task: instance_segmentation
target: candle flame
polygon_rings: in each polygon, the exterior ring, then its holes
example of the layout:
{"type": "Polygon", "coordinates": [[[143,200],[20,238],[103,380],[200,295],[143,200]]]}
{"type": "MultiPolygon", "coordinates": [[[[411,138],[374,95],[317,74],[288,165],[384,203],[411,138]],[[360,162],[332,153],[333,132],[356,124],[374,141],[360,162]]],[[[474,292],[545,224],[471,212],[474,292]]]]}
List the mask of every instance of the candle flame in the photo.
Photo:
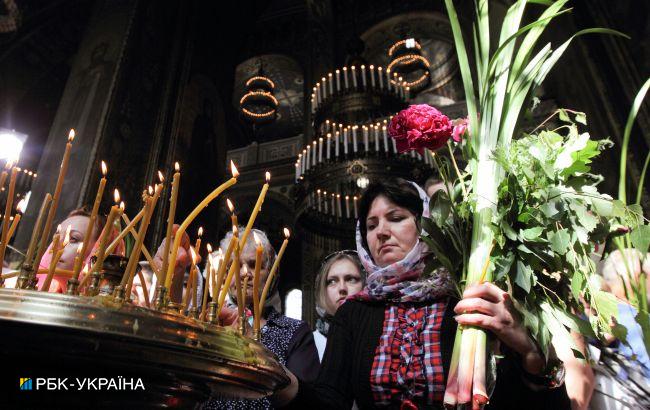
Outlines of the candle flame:
{"type": "Polygon", "coordinates": [[[349,200],[349,195],[346,195],[345,197],[346,201],[349,200]]]}
{"type": "Polygon", "coordinates": [[[234,211],[234,206],[231,201],[230,199],[226,199],[227,206],[229,209],[232,214],[234,211]]]}
{"type": "Polygon", "coordinates": [[[84,275],[88,273],[90,268],[89,265],[90,264],[85,264],[82,270],[82,271],[84,274],[84,275]]]}
{"type": "Polygon", "coordinates": [[[248,273],[248,268],[247,264],[243,264],[243,275],[247,275],[248,273]]]}
{"type": "Polygon", "coordinates": [[[63,242],[63,247],[67,246],[69,242],[70,239],[71,225],[68,225],[66,229],[66,230],[63,242]]]}
{"type": "Polygon", "coordinates": [[[234,235],[237,235],[238,233],[238,227],[235,225],[233,225],[232,230],[234,235]]]}
{"type": "Polygon", "coordinates": [[[153,195],[154,194],[154,190],[152,186],[150,184],[148,187],[148,191],[149,195],[153,195]]]}
{"type": "Polygon", "coordinates": [[[122,201],[121,200],[119,207],[121,211],[124,211],[125,207],[125,203],[122,201]]]}
{"type": "Polygon", "coordinates": [[[195,251],[193,247],[190,247],[190,251],[193,264],[196,264],[197,258],[196,252],[195,251]]]}
{"type": "Polygon", "coordinates": [[[158,177],[160,182],[163,183],[164,181],[164,177],[161,171],[160,170],[156,171],[158,172],[158,177]]]}
{"type": "Polygon", "coordinates": [[[70,129],[68,137],[68,142],[72,142],[74,139],[76,135],[75,131],[74,129],[70,129]]]}
{"type": "Polygon", "coordinates": [[[120,201],[120,195],[118,190],[117,187],[114,191],[114,200],[117,205],[120,201]]]}
{"type": "Polygon", "coordinates": [[[271,176],[270,172],[266,171],[265,176],[266,182],[269,183],[271,176]]]}
{"type": "Polygon", "coordinates": [[[206,247],[208,254],[211,254],[213,251],[212,247],[210,243],[209,242],[206,246],[206,247]]]}
{"type": "Polygon", "coordinates": [[[290,233],[289,229],[285,227],[283,230],[283,232],[285,236],[286,240],[287,239],[290,237],[290,233]]]}
{"type": "Polygon", "coordinates": [[[24,213],[27,205],[27,201],[23,197],[18,203],[16,207],[17,211],[21,213],[24,213]]]}
{"type": "Polygon", "coordinates": [[[239,172],[235,165],[233,161],[231,159],[231,164],[230,162],[231,168],[231,173],[233,177],[233,178],[237,178],[239,176],[239,172]]]}
{"type": "Polygon", "coordinates": [[[253,234],[254,240],[256,244],[258,247],[261,246],[261,241],[256,232],[253,232],[253,234]]]}
{"type": "Polygon", "coordinates": [[[201,227],[199,227],[198,232],[198,237],[201,237],[203,233],[203,228],[201,227]]]}
{"type": "Polygon", "coordinates": [[[175,162],[174,167],[176,172],[179,172],[180,170],[180,166],[178,162],[175,162]]]}
{"type": "Polygon", "coordinates": [[[101,164],[101,171],[103,176],[105,177],[107,173],[107,166],[106,164],[102,159],[101,164]]]}

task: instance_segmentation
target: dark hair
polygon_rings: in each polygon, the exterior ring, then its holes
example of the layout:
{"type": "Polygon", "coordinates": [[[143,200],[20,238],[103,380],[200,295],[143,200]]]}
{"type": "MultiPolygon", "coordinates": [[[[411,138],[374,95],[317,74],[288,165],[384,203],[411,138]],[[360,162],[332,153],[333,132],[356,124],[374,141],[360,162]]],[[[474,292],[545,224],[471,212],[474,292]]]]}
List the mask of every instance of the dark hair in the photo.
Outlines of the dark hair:
{"type": "Polygon", "coordinates": [[[413,184],[403,178],[393,178],[382,181],[378,181],[371,183],[360,198],[359,207],[359,226],[363,244],[366,249],[368,248],[366,237],[367,232],[366,227],[366,220],[371,206],[374,200],[380,196],[384,196],[391,202],[399,206],[408,210],[415,215],[417,223],[423,212],[423,203],[418,191],[413,184]]]}

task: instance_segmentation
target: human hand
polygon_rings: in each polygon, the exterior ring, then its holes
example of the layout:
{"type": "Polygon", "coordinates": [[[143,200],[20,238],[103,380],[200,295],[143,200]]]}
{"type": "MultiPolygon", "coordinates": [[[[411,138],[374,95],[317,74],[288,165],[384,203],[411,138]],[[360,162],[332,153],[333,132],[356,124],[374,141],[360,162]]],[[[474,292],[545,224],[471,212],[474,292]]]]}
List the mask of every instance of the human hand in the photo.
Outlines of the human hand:
{"type": "Polygon", "coordinates": [[[521,322],[508,293],[489,282],[471,285],[465,289],[462,300],[457,304],[454,310],[457,315],[455,319],[460,325],[475,326],[491,331],[499,340],[521,356],[523,369],[532,374],[538,374],[542,372],[545,366],[545,361],[537,346],[530,337],[526,329],[521,322]]]}

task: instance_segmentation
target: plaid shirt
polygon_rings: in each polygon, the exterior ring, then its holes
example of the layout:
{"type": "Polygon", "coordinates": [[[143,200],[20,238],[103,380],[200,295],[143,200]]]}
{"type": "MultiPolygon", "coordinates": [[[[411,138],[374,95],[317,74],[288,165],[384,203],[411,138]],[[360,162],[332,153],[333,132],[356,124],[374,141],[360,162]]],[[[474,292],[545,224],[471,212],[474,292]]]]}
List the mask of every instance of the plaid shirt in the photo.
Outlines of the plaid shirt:
{"type": "Polygon", "coordinates": [[[446,300],[421,307],[414,307],[402,304],[391,305],[386,308],[382,334],[375,355],[370,375],[370,385],[376,405],[387,405],[414,399],[420,402],[425,402],[429,405],[442,402],[445,388],[440,339],[441,335],[440,329],[447,302],[446,300]]]}

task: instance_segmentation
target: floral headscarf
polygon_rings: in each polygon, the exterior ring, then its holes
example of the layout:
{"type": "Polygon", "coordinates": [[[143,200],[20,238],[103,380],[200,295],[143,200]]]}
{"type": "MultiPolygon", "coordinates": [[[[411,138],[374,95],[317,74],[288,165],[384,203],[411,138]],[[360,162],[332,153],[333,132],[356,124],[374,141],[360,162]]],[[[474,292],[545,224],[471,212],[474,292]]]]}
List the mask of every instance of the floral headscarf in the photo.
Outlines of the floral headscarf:
{"type": "MultiPolygon", "coordinates": [[[[357,252],[368,275],[366,285],[362,291],[352,297],[353,299],[398,302],[416,302],[433,300],[443,296],[447,296],[453,288],[453,283],[448,271],[439,268],[433,275],[422,277],[425,266],[425,259],[430,253],[427,245],[419,239],[413,248],[403,259],[385,267],[377,266],[363,244],[360,226],[365,221],[357,221],[356,236],[357,252]]],[[[429,198],[422,188],[412,181],[411,183],[417,190],[423,203],[423,217],[429,217],[429,198]]],[[[423,229],[420,235],[427,235],[423,229]]]]}

